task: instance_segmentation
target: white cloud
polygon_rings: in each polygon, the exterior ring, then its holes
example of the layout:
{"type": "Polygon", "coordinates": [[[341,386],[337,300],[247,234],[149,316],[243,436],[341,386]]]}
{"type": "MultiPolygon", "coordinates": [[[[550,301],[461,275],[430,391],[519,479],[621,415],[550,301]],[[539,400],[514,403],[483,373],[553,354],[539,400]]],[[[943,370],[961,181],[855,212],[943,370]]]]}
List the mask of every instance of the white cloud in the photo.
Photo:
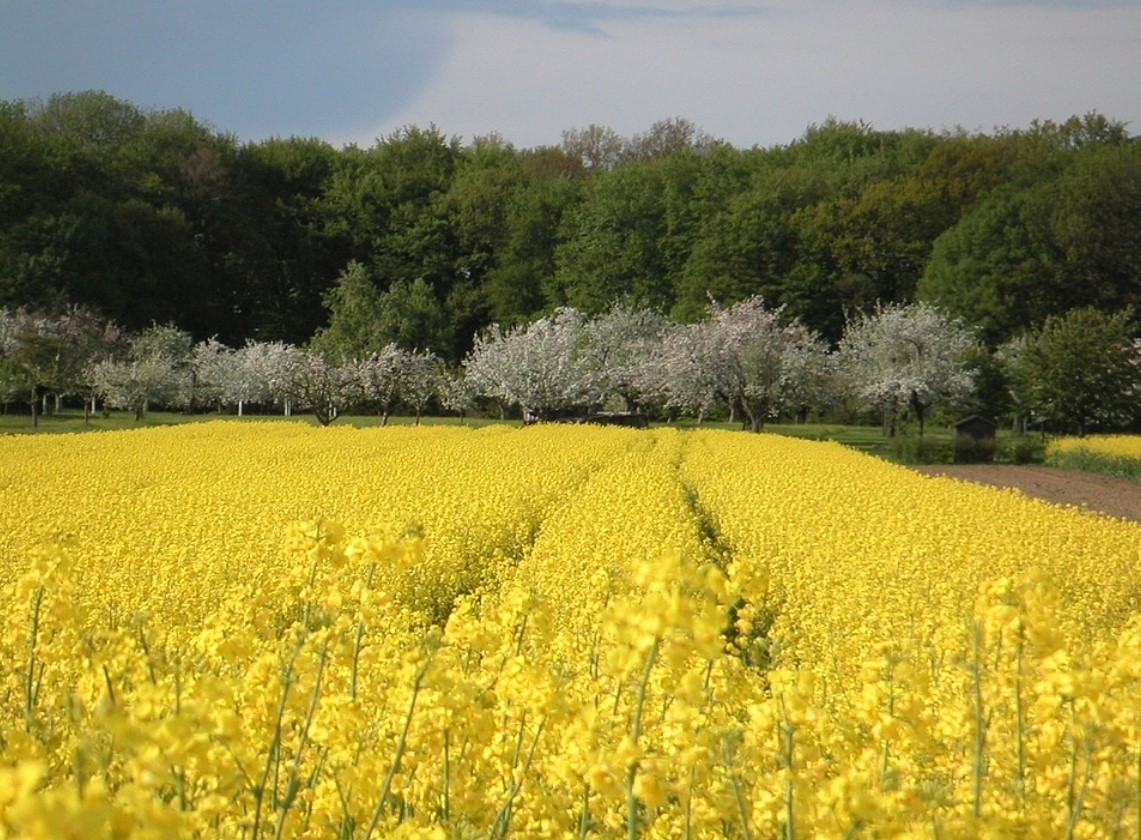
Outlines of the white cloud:
{"type": "MultiPolygon", "coordinates": [[[[454,49],[418,99],[371,134],[375,138],[403,125],[436,123],[444,132],[470,137],[496,130],[523,147],[559,142],[562,130],[599,122],[627,135],[645,130],[656,120],[679,115],[739,146],[783,144],[799,136],[807,125],[833,115],[843,119],[864,119],[882,128],[916,127],[990,129],[997,125],[1024,125],[1034,118],[1060,119],[1093,109],[1126,122],[1137,116],[1139,9],[1121,7],[1099,11],[1021,6],[952,7],[894,0],[860,4],[804,3],[754,15],[612,18],[598,23],[599,32],[546,26],[541,20],[486,14],[456,14],[452,20],[454,49]]],[[[655,7],[694,5],[657,2],[655,7]]]]}
{"type": "Polygon", "coordinates": [[[33,4],[0,4],[0,97],[15,98],[96,87],[146,106],[181,107],[244,139],[295,133],[366,145],[405,125],[435,125],[466,138],[496,130],[520,147],[558,143],[563,130],[600,122],[630,136],[660,119],[681,116],[738,146],[786,144],[830,115],[892,129],[905,126],[985,129],[1094,111],[1137,125],[1141,117],[1141,0],[599,0],[391,0],[385,4],[347,2],[314,18],[307,2],[289,3],[269,15],[270,0],[240,4],[217,18],[211,5],[179,4],[160,10],[146,0],[121,0],[114,15],[61,0],[40,0],[33,4]]]}

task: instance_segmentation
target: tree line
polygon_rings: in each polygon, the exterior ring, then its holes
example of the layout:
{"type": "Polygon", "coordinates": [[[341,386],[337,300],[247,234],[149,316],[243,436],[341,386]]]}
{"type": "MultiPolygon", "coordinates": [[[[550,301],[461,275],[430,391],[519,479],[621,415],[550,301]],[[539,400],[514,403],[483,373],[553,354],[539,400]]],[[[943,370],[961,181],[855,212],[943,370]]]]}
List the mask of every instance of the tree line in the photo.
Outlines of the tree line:
{"type": "MultiPolygon", "coordinates": [[[[1011,347],[1080,306],[1111,314],[1138,306],[1141,257],[1141,146],[1124,125],[1097,114],[988,133],[877,130],[866,124],[828,120],[781,147],[740,149],[711,137],[684,119],[667,119],[628,139],[601,125],[566,131],[559,145],[520,150],[496,134],[462,141],[435,128],[407,127],[365,149],[298,137],[243,144],[181,110],[147,110],[98,91],[0,103],[0,307],[53,323],[81,320],[80,311],[127,337],[167,323],[197,344],[212,338],[222,346],[275,345],[320,349],[340,366],[345,342],[370,348],[357,361],[392,345],[407,353],[430,354],[455,371],[476,348],[569,310],[593,321],[618,304],[683,327],[709,321],[711,299],[723,312],[754,298],[835,350],[852,322],[883,307],[925,304],[966,325],[989,353],[1011,347]]],[[[977,383],[993,413],[1019,410],[1009,384],[996,385],[1002,366],[993,360],[978,366],[977,383]]]]}
{"type": "Polygon", "coordinates": [[[684,119],[665,120],[631,139],[599,126],[566,131],[561,145],[520,150],[495,134],[463,142],[434,128],[404,128],[364,149],[297,137],[242,143],[181,110],[146,110],[96,91],[0,104],[0,306],[58,311],[68,304],[91,307],[129,331],[172,321],[199,339],[307,342],[327,321],[322,299],[354,260],[397,312],[414,300],[417,323],[390,324],[388,336],[430,326],[421,342],[452,363],[463,357],[478,332],[494,323],[512,327],[567,305],[595,315],[616,300],[658,309],[681,322],[702,318],[709,296],[728,305],[758,293],[834,343],[849,313],[883,303],[931,302],[977,326],[992,347],[1080,304],[1111,311],[1138,304],[1141,257],[1141,146],[1123,125],[1097,114],[989,133],[876,130],[865,124],[826,120],[784,146],[742,149],[713,139],[684,119]]]}
{"type": "MultiPolygon", "coordinates": [[[[976,331],[928,303],[880,304],[849,319],[835,348],[782,307],[768,307],[759,295],[725,307],[711,300],[702,321],[670,322],[657,310],[617,303],[596,316],[565,306],[524,325],[484,330],[459,365],[450,365],[430,350],[406,350],[393,341],[378,348],[368,332],[348,328],[373,324],[343,297],[337,298],[330,326],[306,346],[250,340],[237,349],[212,338],[195,343],[188,332],[167,324],[124,335],[92,312],[74,308],[58,318],[0,308],[0,404],[25,400],[36,422],[38,408],[66,396],[81,397],[88,413],[104,406],[133,410],[139,420],[150,405],[243,414],[246,405],[311,411],[323,426],[343,412],[376,412],[386,420],[396,406],[414,411],[417,423],[427,407],[461,414],[496,409],[532,421],[579,417],[602,410],[673,419],[680,415],[740,417],[753,432],[779,417],[879,417],[889,437],[905,413],[917,420],[920,440],[931,409],[989,411],[999,402],[1020,427],[1046,422],[1084,434],[1093,427],[1119,427],[1137,420],[1136,398],[1141,391],[1141,340],[1133,338],[1132,312],[1107,315],[1089,306],[1047,319],[1044,325],[991,351],[977,341],[976,331]]],[[[341,280],[350,281],[358,272],[352,267],[341,280]]]]}

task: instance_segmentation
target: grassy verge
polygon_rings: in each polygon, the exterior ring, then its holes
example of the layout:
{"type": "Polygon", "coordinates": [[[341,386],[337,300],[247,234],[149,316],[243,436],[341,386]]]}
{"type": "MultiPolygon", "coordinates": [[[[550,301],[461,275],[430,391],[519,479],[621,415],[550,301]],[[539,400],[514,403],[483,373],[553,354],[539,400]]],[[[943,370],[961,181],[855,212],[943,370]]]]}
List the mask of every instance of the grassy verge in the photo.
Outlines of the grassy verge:
{"type": "Polygon", "coordinates": [[[1079,448],[1064,452],[1052,452],[1045,461],[1052,466],[1091,472],[1113,477],[1141,481],[1141,460],[1127,457],[1095,453],[1086,449],[1079,448]]]}
{"type": "MultiPolygon", "coordinates": [[[[158,427],[213,420],[222,420],[231,422],[272,421],[317,425],[315,418],[307,413],[287,418],[279,414],[252,414],[241,417],[231,414],[190,414],[179,412],[150,411],[140,420],[136,421],[132,412],[118,411],[97,414],[85,419],[82,411],[68,409],[40,416],[38,426],[33,426],[31,416],[27,414],[0,414],[0,434],[51,434],[158,427]]],[[[454,416],[441,417],[423,417],[420,422],[425,425],[457,425],[482,426],[501,421],[489,418],[468,418],[464,420],[454,416]]],[[[334,424],[361,427],[381,426],[384,422],[381,417],[373,415],[352,415],[339,418],[334,424]]],[[[411,425],[416,422],[414,417],[389,416],[387,425],[411,425]]]]}
{"type": "Polygon", "coordinates": [[[40,416],[35,426],[29,414],[0,414],[0,434],[56,434],[77,433],[101,430],[116,430],[174,425],[201,420],[201,416],[164,412],[150,412],[142,420],[136,421],[132,412],[111,412],[107,414],[96,414],[85,419],[82,411],[69,409],[40,416]]]}
{"type": "MultiPolygon", "coordinates": [[[[912,431],[905,431],[893,438],[885,438],[880,427],[833,424],[772,424],[765,427],[766,432],[811,440],[834,441],[896,463],[907,464],[939,464],[965,460],[961,451],[957,457],[951,429],[943,427],[928,427],[922,443],[912,431]]],[[[271,421],[316,425],[315,419],[307,414],[286,418],[278,414],[244,416],[153,411],[137,422],[131,412],[116,411],[85,418],[81,410],[65,410],[42,416],[35,428],[28,414],[0,414],[0,434],[67,433],[166,426],[209,420],[225,420],[230,422],[271,421]]],[[[975,453],[973,460],[985,460],[985,455],[990,454],[997,463],[1041,463],[1044,459],[1044,444],[1038,436],[1016,435],[1000,429],[993,453],[975,453]]],[[[486,417],[461,419],[454,416],[421,418],[422,425],[465,425],[477,427],[505,421],[486,417]]],[[[349,425],[363,428],[380,426],[385,422],[377,415],[345,415],[334,422],[337,426],[349,425]]],[[[717,428],[740,430],[740,423],[680,421],[674,425],[680,428],[717,428]]],[[[390,416],[387,425],[409,425],[415,423],[415,417],[390,416]]],[[[508,420],[509,424],[518,425],[519,420],[508,420]]]]}
{"type": "Polygon", "coordinates": [[[798,425],[772,425],[767,430],[780,434],[814,440],[832,440],[893,462],[907,465],[985,462],[1012,464],[1043,463],[1045,454],[1045,442],[1040,436],[1015,434],[1006,430],[999,430],[993,446],[957,448],[951,428],[929,426],[922,441],[911,431],[904,432],[893,438],[885,438],[880,427],[818,424],[798,425]]]}

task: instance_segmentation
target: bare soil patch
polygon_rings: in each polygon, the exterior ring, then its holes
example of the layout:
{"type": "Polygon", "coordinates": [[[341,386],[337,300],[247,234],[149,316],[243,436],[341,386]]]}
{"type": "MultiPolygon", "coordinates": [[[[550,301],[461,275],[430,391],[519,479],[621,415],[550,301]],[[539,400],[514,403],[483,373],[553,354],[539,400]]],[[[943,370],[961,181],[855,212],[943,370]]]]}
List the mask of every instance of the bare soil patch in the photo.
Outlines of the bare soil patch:
{"type": "Polygon", "coordinates": [[[1017,488],[1027,495],[1054,503],[1077,506],[1117,517],[1141,521],[1141,482],[1109,477],[1083,471],[1041,466],[999,465],[937,465],[916,467],[917,471],[929,475],[938,475],[1005,488],[1017,488]]]}

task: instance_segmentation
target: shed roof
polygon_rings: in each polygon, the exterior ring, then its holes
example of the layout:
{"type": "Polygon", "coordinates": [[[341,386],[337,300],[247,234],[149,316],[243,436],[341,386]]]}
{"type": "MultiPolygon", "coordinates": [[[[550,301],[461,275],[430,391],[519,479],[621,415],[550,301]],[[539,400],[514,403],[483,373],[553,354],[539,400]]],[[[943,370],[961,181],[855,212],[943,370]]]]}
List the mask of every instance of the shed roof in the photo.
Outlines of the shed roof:
{"type": "Polygon", "coordinates": [[[952,428],[957,430],[961,427],[975,426],[984,425],[993,429],[997,429],[997,422],[989,418],[976,414],[962,419],[952,424],[952,428]]]}

